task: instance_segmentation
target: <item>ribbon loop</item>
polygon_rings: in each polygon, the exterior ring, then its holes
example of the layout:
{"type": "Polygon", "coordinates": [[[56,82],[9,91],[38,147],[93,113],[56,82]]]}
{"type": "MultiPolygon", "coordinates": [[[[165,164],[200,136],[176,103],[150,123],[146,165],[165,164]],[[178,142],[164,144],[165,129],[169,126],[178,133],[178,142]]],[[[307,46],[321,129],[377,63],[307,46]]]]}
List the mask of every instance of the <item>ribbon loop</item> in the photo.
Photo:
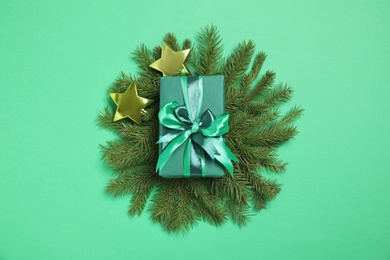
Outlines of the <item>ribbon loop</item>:
{"type": "Polygon", "coordinates": [[[190,124],[192,123],[189,117],[188,111],[185,106],[177,106],[174,110],[176,116],[179,121],[185,124],[191,125],[190,124]]]}
{"type": "Polygon", "coordinates": [[[207,109],[202,116],[201,120],[202,122],[202,127],[205,128],[209,127],[211,124],[215,119],[215,117],[213,113],[208,109],[207,109]]]}
{"type": "Polygon", "coordinates": [[[191,133],[197,133],[199,129],[199,125],[200,121],[201,120],[197,119],[193,122],[191,130],[191,133]]]}

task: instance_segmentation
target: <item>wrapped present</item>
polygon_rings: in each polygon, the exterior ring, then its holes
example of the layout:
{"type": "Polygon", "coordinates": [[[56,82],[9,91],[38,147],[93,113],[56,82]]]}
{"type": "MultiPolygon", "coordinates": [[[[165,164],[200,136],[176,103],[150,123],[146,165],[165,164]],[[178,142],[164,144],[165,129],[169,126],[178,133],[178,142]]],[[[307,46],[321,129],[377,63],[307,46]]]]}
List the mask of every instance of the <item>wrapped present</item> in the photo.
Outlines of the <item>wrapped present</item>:
{"type": "Polygon", "coordinates": [[[160,108],[159,117],[160,125],[159,132],[160,138],[158,142],[159,144],[160,153],[156,169],[160,176],[167,178],[212,177],[220,177],[224,175],[226,168],[232,175],[233,169],[231,160],[238,160],[225,144],[224,136],[228,131],[229,127],[228,124],[229,114],[224,112],[225,103],[224,98],[225,93],[224,88],[224,76],[197,76],[167,77],[161,77],[160,86],[160,108]]]}

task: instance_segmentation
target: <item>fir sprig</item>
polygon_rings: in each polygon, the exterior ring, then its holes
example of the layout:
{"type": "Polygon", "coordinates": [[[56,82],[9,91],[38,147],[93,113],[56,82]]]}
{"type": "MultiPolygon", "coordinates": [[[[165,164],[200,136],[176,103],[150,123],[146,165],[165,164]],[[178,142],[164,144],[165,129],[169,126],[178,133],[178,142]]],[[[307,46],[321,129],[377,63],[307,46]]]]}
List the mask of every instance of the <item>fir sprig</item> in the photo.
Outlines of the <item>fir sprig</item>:
{"type": "Polygon", "coordinates": [[[245,226],[254,212],[265,208],[268,201],[273,200],[281,189],[277,181],[264,178],[260,173],[264,171],[279,173],[284,173],[286,164],[277,157],[277,148],[295,136],[298,132],[293,123],[304,111],[297,105],[282,115],[278,107],[292,98],[292,88],[285,84],[274,84],[276,75],[273,71],[267,71],[261,76],[260,72],[267,56],[264,52],[255,53],[255,44],[251,41],[241,42],[227,58],[222,58],[223,47],[220,35],[215,25],[200,30],[194,45],[188,38],[181,45],[173,33],[167,33],[163,40],[175,51],[192,48],[186,64],[192,75],[225,75],[225,93],[226,109],[230,114],[230,129],[226,137],[226,143],[241,162],[234,164],[234,178],[228,174],[218,179],[163,179],[156,174],[155,167],[158,156],[158,146],[155,144],[158,138],[159,83],[161,74],[148,66],[161,57],[161,47],[150,50],[142,44],[131,54],[138,67],[139,76],[129,75],[122,72],[109,88],[109,92],[124,92],[132,82],[136,81],[140,95],[155,101],[143,116],[143,125],[139,126],[126,119],[112,122],[113,110],[107,107],[98,115],[98,125],[116,133],[120,138],[102,146],[102,157],[114,171],[114,176],[107,186],[107,191],[115,196],[131,195],[129,210],[130,215],[140,215],[150,199],[149,210],[152,220],[161,224],[167,232],[187,232],[200,221],[205,221],[217,227],[230,219],[239,226],[245,226]]]}

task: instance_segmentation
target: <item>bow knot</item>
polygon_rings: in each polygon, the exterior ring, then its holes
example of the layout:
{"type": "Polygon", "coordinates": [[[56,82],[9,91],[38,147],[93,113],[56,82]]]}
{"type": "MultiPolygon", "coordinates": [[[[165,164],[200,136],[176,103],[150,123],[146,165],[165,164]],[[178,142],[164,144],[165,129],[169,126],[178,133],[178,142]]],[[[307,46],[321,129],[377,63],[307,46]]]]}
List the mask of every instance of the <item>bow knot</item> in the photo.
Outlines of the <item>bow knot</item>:
{"type": "Polygon", "coordinates": [[[200,125],[200,121],[201,120],[197,119],[193,122],[191,130],[191,134],[199,132],[200,125]]]}

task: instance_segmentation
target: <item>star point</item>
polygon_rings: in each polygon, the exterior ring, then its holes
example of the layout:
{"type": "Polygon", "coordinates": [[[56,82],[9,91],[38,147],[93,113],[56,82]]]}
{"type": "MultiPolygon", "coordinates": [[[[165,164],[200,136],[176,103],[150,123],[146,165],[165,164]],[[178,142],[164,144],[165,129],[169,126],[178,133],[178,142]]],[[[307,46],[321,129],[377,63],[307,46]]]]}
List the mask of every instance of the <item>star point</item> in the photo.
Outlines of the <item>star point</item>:
{"type": "Polygon", "coordinates": [[[124,118],[129,118],[141,126],[142,122],[141,113],[143,109],[150,105],[154,101],[141,97],[139,98],[135,82],[133,82],[124,93],[111,93],[109,94],[117,106],[117,109],[114,116],[113,121],[115,122],[124,118]]]}
{"type": "Polygon", "coordinates": [[[184,65],[184,63],[191,49],[187,49],[180,51],[176,52],[174,51],[164,42],[162,47],[162,51],[161,58],[149,65],[152,67],[152,68],[162,72],[164,77],[165,76],[171,76],[181,74],[189,74],[188,70],[187,69],[184,65]]]}

